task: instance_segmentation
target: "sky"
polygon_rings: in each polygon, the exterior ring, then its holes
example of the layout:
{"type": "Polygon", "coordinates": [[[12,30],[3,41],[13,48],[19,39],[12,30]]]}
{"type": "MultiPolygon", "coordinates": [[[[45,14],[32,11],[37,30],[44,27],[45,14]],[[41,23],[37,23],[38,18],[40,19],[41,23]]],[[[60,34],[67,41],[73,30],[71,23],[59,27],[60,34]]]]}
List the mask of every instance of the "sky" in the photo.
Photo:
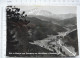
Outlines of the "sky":
{"type": "Polygon", "coordinates": [[[26,13],[30,12],[34,11],[32,12],[36,11],[45,10],[50,12],[54,14],[67,14],[71,13],[72,14],[76,14],[77,10],[77,7],[75,6],[15,6],[19,8],[20,8],[21,11],[26,11],[26,13]]]}

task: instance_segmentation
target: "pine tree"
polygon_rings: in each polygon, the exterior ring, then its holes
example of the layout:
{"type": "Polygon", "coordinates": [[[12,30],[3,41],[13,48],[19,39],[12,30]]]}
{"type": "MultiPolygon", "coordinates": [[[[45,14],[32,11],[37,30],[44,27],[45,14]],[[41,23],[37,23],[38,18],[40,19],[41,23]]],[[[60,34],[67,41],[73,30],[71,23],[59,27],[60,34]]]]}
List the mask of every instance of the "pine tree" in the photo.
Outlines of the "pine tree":
{"type": "MultiPolygon", "coordinates": [[[[19,32],[23,32],[23,31],[27,33],[28,33],[27,30],[30,28],[26,26],[28,25],[27,24],[31,21],[24,20],[24,18],[23,14],[25,14],[24,10],[22,14],[19,13],[20,9],[21,8],[11,7],[13,6],[8,6],[6,10],[7,14],[6,13],[7,17],[7,48],[6,55],[9,56],[16,56],[16,55],[12,54],[13,55],[8,54],[11,53],[20,52],[18,50],[22,45],[20,45],[18,40],[12,36],[17,35],[15,33],[19,31],[19,32]],[[16,31],[14,33],[10,33],[14,30],[16,31]],[[25,29],[26,31],[22,30],[25,29]],[[18,47],[19,47],[19,48],[18,48],[18,47]]],[[[26,14],[25,17],[27,16],[26,14]]],[[[19,56],[18,54],[17,57],[18,56],[19,56]]]]}

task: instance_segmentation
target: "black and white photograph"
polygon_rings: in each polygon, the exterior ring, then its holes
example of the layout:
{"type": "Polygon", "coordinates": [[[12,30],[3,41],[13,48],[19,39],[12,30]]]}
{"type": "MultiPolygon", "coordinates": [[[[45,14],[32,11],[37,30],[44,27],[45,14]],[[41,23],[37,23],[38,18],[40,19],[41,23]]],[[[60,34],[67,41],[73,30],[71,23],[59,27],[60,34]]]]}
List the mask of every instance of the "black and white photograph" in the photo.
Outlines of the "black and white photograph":
{"type": "Polygon", "coordinates": [[[15,6],[7,6],[6,9],[6,31],[7,29],[6,35],[7,33],[6,42],[6,56],[11,57],[56,57],[77,56],[79,54],[78,49],[78,37],[77,30],[78,32],[77,27],[77,7],[75,6],[29,6],[17,5],[15,6]]]}

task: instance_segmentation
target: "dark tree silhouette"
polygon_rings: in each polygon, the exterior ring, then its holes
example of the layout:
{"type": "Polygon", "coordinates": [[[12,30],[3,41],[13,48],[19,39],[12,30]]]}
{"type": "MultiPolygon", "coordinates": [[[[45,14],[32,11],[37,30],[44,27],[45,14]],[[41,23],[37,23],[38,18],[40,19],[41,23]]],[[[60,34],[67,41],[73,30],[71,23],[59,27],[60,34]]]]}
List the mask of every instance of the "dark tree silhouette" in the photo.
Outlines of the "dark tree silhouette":
{"type": "MultiPolygon", "coordinates": [[[[29,21],[25,20],[24,20],[23,16],[24,18],[23,14],[25,13],[24,10],[22,14],[19,13],[20,9],[21,8],[11,7],[13,6],[8,6],[6,10],[7,14],[6,12],[7,20],[7,51],[6,55],[9,55],[10,51],[12,53],[18,52],[18,48],[16,47],[19,45],[19,41],[15,38],[13,36],[17,34],[15,34],[18,29],[19,32],[23,32],[22,28],[25,28],[23,29],[27,30],[30,28],[26,26],[28,25],[27,24],[31,21],[27,20],[29,21]],[[11,31],[16,30],[13,32],[11,31]],[[11,32],[12,32],[12,33],[11,34],[11,32]]],[[[14,56],[16,55],[12,55],[10,56],[14,56]]],[[[25,15],[26,17],[28,16],[26,15],[25,15]]],[[[21,45],[20,44],[20,46],[21,46],[21,45]]]]}

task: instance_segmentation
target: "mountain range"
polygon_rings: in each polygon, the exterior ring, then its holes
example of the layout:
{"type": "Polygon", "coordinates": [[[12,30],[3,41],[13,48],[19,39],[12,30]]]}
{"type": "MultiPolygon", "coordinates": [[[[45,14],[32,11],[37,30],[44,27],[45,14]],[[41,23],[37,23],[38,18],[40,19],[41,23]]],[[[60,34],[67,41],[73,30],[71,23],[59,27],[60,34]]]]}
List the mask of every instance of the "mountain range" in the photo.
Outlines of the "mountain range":
{"type": "Polygon", "coordinates": [[[31,11],[26,14],[29,16],[35,16],[33,17],[38,16],[42,16],[52,18],[62,20],[74,17],[77,15],[75,14],[70,13],[64,14],[55,14],[49,11],[45,10],[33,10],[35,11],[31,11]]]}

